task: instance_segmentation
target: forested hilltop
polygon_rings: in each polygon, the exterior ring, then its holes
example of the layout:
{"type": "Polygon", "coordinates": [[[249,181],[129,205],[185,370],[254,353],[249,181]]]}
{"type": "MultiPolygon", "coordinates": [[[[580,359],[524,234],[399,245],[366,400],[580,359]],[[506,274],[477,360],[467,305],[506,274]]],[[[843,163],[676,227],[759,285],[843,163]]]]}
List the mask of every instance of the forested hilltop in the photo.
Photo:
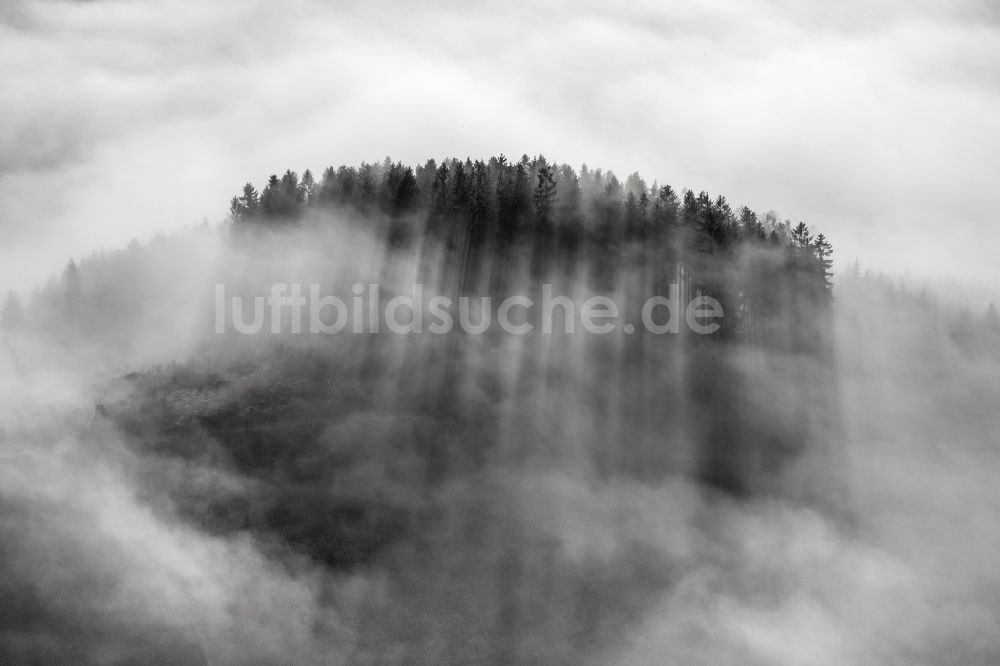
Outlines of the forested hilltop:
{"type": "MultiPolygon", "coordinates": [[[[920,453],[931,471],[987,457],[942,458],[944,450],[984,451],[995,438],[1000,319],[994,306],[974,315],[853,267],[842,273],[831,296],[829,242],[805,228],[695,192],[527,158],[513,164],[501,158],[407,167],[394,162],[275,177],[258,193],[251,184],[231,202],[231,225],[205,225],[72,262],[30,299],[9,295],[2,309],[0,451],[5,518],[0,527],[0,614],[15,620],[23,638],[0,647],[0,662],[190,663],[631,663],[651,660],[620,645],[621,636],[663,633],[649,618],[666,621],[679,641],[712,641],[723,622],[705,609],[725,603],[758,608],[770,623],[776,597],[761,594],[760,580],[823,578],[813,596],[832,608],[831,589],[849,586],[840,621],[852,621],[858,598],[884,603],[900,590],[850,586],[856,568],[881,571],[886,558],[858,559],[855,526],[878,527],[878,504],[922,526],[941,496],[954,497],[955,512],[941,518],[963,538],[897,544],[899,560],[937,549],[992,546],[976,524],[954,519],[975,503],[964,466],[947,493],[927,494],[921,480],[901,502],[899,467],[920,453]],[[610,295],[633,323],[642,301],[679,283],[685,296],[712,295],[724,305],[723,326],[714,334],[550,334],[332,334],[217,331],[216,288],[244,298],[265,298],[275,283],[316,284],[349,302],[353,285],[378,283],[386,300],[422,283],[430,294],[535,298],[543,282],[576,302],[595,294],[610,295]],[[39,560],[52,561],[51,574],[24,575],[39,560]],[[174,614],[160,615],[165,590],[173,590],[174,614]],[[942,417],[939,404],[962,406],[942,417]],[[134,618],[132,607],[157,610],[134,618]]],[[[946,605],[953,591],[953,567],[928,597],[946,605]]],[[[719,658],[745,661],[741,648],[719,658]]]]}
{"type": "MultiPolygon", "coordinates": [[[[210,543],[244,550],[305,587],[310,599],[287,602],[307,635],[292,646],[249,631],[244,605],[267,612],[270,625],[292,621],[250,592],[221,639],[180,628],[163,634],[156,659],[121,646],[122,661],[170,661],[164,655],[212,653],[217,661],[316,662],[335,652],[354,663],[504,663],[585,661],[642,619],[665,593],[708,558],[691,526],[712,523],[712,507],[777,501],[826,509],[838,503],[843,453],[831,317],[830,244],[806,228],[708,196],[583,167],[579,173],[542,158],[431,161],[415,169],[393,162],[327,169],[317,182],[309,171],[273,176],[259,193],[251,184],[230,202],[231,226],[203,227],[74,262],[27,303],[9,300],[4,312],[4,340],[22,378],[38,377],[46,365],[81,375],[78,406],[41,418],[7,415],[4,438],[37,446],[71,436],[71,451],[89,464],[124,468],[126,496],[154,519],[210,543]],[[679,285],[683,298],[709,294],[723,305],[722,327],[712,335],[657,334],[638,328],[631,335],[550,334],[484,335],[298,334],[266,327],[253,336],[217,327],[216,287],[246,299],[264,298],[275,283],[316,284],[349,302],[354,284],[380,284],[384,299],[409,293],[415,283],[444,296],[529,296],[539,303],[542,283],[578,303],[595,294],[609,295],[633,323],[644,300],[679,285]]],[[[0,591],[24,602],[27,632],[43,637],[91,612],[46,605],[16,579],[0,591]]],[[[84,641],[94,655],[108,642],[96,633],[84,641]]]]}
{"type": "Polygon", "coordinates": [[[229,212],[237,233],[261,228],[276,229],[323,215],[324,211],[347,210],[384,223],[387,246],[435,252],[436,264],[444,272],[419,274],[421,280],[441,280],[460,293],[498,293],[522,276],[534,281],[580,280],[597,292],[621,290],[635,298],[665,293],[670,282],[680,282],[690,294],[709,294],[721,301],[725,314],[720,337],[743,337],[797,346],[815,344],[832,287],[832,246],[823,233],[814,236],[806,224],[779,220],[774,212],[759,214],[744,206],[734,210],[725,197],[648,182],[635,172],[623,182],[613,173],[582,166],[578,174],[572,167],[525,155],[514,163],[502,155],[485,160],[433,159],[415,168],[393,161],[327,168],[317,180],[310,170],[273,175],[259,192],[251,182],[231,200],[229,212]]]}

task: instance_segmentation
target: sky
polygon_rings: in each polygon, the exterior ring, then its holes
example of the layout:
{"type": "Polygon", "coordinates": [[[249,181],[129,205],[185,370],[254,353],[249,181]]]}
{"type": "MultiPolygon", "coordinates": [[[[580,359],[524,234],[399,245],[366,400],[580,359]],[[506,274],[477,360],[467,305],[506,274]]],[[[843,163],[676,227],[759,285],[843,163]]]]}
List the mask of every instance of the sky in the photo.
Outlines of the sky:
{"type": "Polygon", "coordinates": [[[270,173],[380,160],[387,155],[415,165],[431,157],[542,154],[554,161],[614,170],[621,178],[636,170],[647,180],[723,194],[733,203],[804,222],[833,240],[836,259],[900,275],[953,278],[1000,286],[994,251],[1000,242],[993,195],[1000,165],[1000,8],[981,0],[863,1],[812,3],[781,0],[610,3],[587,0],[531,3],[435,1],[424,2],[204,0],[2,0],[0,18],[0,288],[31,289],[75,257],[226,215],[228,200],[248,179],[261,186],[270,173]]]}

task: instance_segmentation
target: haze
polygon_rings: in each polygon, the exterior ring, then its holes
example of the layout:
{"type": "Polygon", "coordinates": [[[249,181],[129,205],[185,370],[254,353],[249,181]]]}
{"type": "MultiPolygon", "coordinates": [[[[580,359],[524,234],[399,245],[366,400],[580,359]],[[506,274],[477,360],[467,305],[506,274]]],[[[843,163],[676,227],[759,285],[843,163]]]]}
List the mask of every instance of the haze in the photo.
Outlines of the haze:
{"type": "Polygon", "coordinates": [[[833,237],[839,265],[855,259],[881,270],[951,276],[994,286],[999,278],[990,254],[1000,238],[992,193],[1000,168],[1000,99],[997,95],[1000,13],[987,1],[851,2],[832,7],[772,0],[746,2],[634,3],[626,9],[595,2],[545,2],[526,9],[499,3],[290,2],[170,0],[163,2],[5,0],[0,10],[0,268],[0,288],[30,289],[71,258],[198,222],[224,219],[227,195],[248,179],[261,182],[273,171],[395,158],[414,163],[429,156],[538,153],[577,166],[586,160],[681,187],[725,192],[730,200],[806,222],[833,237]]]}

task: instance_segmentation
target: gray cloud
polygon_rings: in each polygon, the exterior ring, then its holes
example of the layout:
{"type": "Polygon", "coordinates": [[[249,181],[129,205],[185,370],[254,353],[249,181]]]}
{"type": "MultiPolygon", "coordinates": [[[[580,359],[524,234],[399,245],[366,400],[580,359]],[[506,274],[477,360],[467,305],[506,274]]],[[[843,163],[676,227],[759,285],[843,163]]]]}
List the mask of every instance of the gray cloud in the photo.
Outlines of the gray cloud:
{"type": "Polygon", "coordinates": [[[0,63],[5,69],[0,126],[0,284],[27,288],[73,255],[223,214],[227,197],[249,178],[259,182],[275,170],[395,157],[413,162],[441,155],[541,152],[561,161],[597,165],[685,186],[725,193],[731,200],[807,221],[833,237],[840,257],[897,271],[912,267],[996,282],[988,248],[1000,239],[989,223],[1000,135],[991,119],[996,113],[997,13],[983,2],[851,3],[824,8],[778,0],[743,3],[708,2],[669,7],[646,1],[622,11],[597,2],[546,2],[527,10],[496,2],[472,9],[454,2],[404,3],[233,2],[73,3],[23,0],[6,4],[0,19],[0,63]]]}

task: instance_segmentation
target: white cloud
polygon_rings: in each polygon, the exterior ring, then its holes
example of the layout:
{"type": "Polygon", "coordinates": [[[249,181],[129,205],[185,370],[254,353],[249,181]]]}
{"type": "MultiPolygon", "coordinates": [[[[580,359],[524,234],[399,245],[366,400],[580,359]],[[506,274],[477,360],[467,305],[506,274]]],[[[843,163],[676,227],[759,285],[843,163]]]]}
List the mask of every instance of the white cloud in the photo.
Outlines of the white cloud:
{"type": "Polygon", "coordinates": [[[459,3],[283,3],[175,0],[162,3],[91,2],[75,3],[20,0],[0,12],[0,64],[5,71],[0,100],[0,284],[26,288],[60,266],[68,257],[207,218],[222,219],[229,196],[248,178],[260,183],[270,172],[395,157],[416,163],[432,156],[540,153],[577,165],[582,162],[727,195],[731,200],[807,221],[833,238],[839,257],[902,272],[906,267],[997,281],[990,250],[1000,239],[992,219],[991,185],[998,171],[996,14],[983,2],[855,3],[833,7],[779,0],[738,3],[715,1],[669,6],[649,1],[624,10],[601,3],[547,2],[527,10],[495,2],[474,9],[459,3]]]}

